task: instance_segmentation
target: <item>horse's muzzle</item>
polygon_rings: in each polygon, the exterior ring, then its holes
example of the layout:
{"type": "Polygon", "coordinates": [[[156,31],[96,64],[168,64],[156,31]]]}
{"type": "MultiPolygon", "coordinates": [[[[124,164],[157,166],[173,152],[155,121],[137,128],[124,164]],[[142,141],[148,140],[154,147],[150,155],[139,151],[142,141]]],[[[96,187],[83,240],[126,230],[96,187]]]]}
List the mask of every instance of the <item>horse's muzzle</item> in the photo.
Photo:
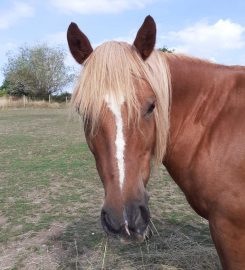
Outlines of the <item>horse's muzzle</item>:
{"type": "Polygon", "coordinates": [[[102,226],[106,233],[114,236],[118,236],[127,241],[140,241],[144,240],[145,234],[150,221],[150,213],[147,205],[138,203],[134,203],[128,205],[124,208],[123,213],[117,213],[113,208],[103,207],[101,214],[101,220],[102,226]]]}

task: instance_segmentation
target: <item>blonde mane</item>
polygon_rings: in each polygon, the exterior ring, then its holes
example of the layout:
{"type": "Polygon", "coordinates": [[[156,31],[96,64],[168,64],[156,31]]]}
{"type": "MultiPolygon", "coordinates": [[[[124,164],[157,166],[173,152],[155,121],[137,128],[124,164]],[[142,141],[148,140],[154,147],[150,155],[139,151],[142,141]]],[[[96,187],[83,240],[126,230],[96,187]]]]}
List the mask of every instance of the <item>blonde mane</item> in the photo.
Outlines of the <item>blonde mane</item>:
{"type": "Polygon", "coordinates": [[[156,134],[156,144],[154,154],[154,158],[157,163],[162,162],[166,149],[169,126],[170,82],[170,75],[168,66],[162,53],[155,50],[147,60],[143,61],[134,47],[124,42],[111,41],[107,42],[96,48],[86,61],[83,68],[75,90],[72,96],[72,105],[77,109],[84,120],[88,119],[91,124],[91,131],[94,131],[100,118],[103,114],[104,102],[106,96],[111,95],[120,103],[123,96],[128,110],[128,121],[140,118],[141,110],[137,96],[137,89],[140,85],[135,83],[135,79],[139,82],[146,81],[152,89],[156,97],[157,101],[156,107],[154,114],[157,129],[156,134]]]}

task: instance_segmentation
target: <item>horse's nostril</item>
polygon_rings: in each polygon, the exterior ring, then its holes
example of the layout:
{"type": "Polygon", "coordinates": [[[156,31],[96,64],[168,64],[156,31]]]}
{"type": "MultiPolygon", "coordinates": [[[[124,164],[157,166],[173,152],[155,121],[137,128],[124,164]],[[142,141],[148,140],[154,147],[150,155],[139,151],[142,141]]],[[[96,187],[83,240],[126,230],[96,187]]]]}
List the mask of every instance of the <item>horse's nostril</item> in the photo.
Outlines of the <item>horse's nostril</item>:
{"type": "Polygon", "coordinates": [[[142,206],[143,205],[139,206],[140,211],[141,215],[142,218],[145,223],[148,224],[150,220],[150,213],[148,207],[142,206]]]}
{"type": "Polygon", "coordinates": [[[138,233],[139,234],[143,234],[145,231],[150,221],[150,213],[148,207],[144,205],[139,205],[135,208],[138,211],[134,210],[134,216],[131,220],[130,224],[130,229],[133,231],[138,233]]]}
{"type": "Polygon", "coordinates": [[[104,210],[102,208],[101,215],[101,220],[102,226],[106,233],[111,234],[118,234],[120,232],[120,228],[116,228],[116,226],[113,221],[110,217],[109,213],[108,213],[104,210]]]}
{"type": "Polygon", "coordinates": [[[104,211],[102,210],[101,214],[102,220],[103,221],[105,225],[109,224],[109,218],[108,214],[104,211]]]}
{"type": "Polygon", "coordinates": [[[102,210],[101,213],[101,221],[103,229],[108,233],[109,231],[110,226],[109,225],[109,221],[108,216],[106,212],[107,211],[102,210]]]}

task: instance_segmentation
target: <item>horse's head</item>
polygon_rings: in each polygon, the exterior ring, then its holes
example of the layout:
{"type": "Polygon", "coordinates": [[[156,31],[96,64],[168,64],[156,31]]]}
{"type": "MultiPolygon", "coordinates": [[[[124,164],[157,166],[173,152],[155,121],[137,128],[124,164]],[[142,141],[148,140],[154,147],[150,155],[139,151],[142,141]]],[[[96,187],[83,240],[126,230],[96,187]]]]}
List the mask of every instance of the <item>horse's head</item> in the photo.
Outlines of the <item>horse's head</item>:
{"type": "Polygon", "coordinates": [[[145,189],[150,175],[151,160],[154,155],[159,161],[163,158],[166,142],[166,137],[168,122],[168,80],[166,64],[161,60],[158,52],[154,52],[155,56],[150,56],[154,48],[156,36],[156,28],[154,20],[148,16],[139,30],[133,45],[120,42],[108,42],[93,50],[88,39],[73,22],[69,27],[67,35],[71,53],[77,62],[84,65],[80,80],[73,96],[73,103],[79,111],[84,120],[86,139],[91,151],[95,157],[97,168],[105,190],[105,199],[101,214],[101,219],[104,230],[110,234],[119,235],[125,239],[143,240],[150,220],[150,215],[148,205],[148,196],[145,189]],[[165,78],[156,79],[160,74],[153,75],[153,71],[166,73],[165,78]]]}

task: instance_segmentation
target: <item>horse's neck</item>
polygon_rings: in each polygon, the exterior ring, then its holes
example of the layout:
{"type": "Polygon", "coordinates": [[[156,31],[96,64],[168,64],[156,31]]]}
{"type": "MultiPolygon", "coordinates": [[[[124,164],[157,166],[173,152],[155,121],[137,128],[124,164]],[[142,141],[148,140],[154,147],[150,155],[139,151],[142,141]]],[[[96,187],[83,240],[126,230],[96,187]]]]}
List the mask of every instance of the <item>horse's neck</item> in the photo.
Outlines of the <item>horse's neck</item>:
{"type": "Polygon", "coordinates": [[[179,179],[188,171],[195,156],[196,151],[205,133],[209,126],[213,122],[226,101],[227,97],[225,91],[221,93],[221,89],[220,85],[224,83],[225,77],[224,73],[229,72],[227,67],[219,66],[203,61],[186,57],[174,56],[167,57],[171,75],[172,91],[172,99],[170,115],[170,130],[169,139],[166,156],[164,163],[170,173],[181,188],[185,189],[179,179]]]}

